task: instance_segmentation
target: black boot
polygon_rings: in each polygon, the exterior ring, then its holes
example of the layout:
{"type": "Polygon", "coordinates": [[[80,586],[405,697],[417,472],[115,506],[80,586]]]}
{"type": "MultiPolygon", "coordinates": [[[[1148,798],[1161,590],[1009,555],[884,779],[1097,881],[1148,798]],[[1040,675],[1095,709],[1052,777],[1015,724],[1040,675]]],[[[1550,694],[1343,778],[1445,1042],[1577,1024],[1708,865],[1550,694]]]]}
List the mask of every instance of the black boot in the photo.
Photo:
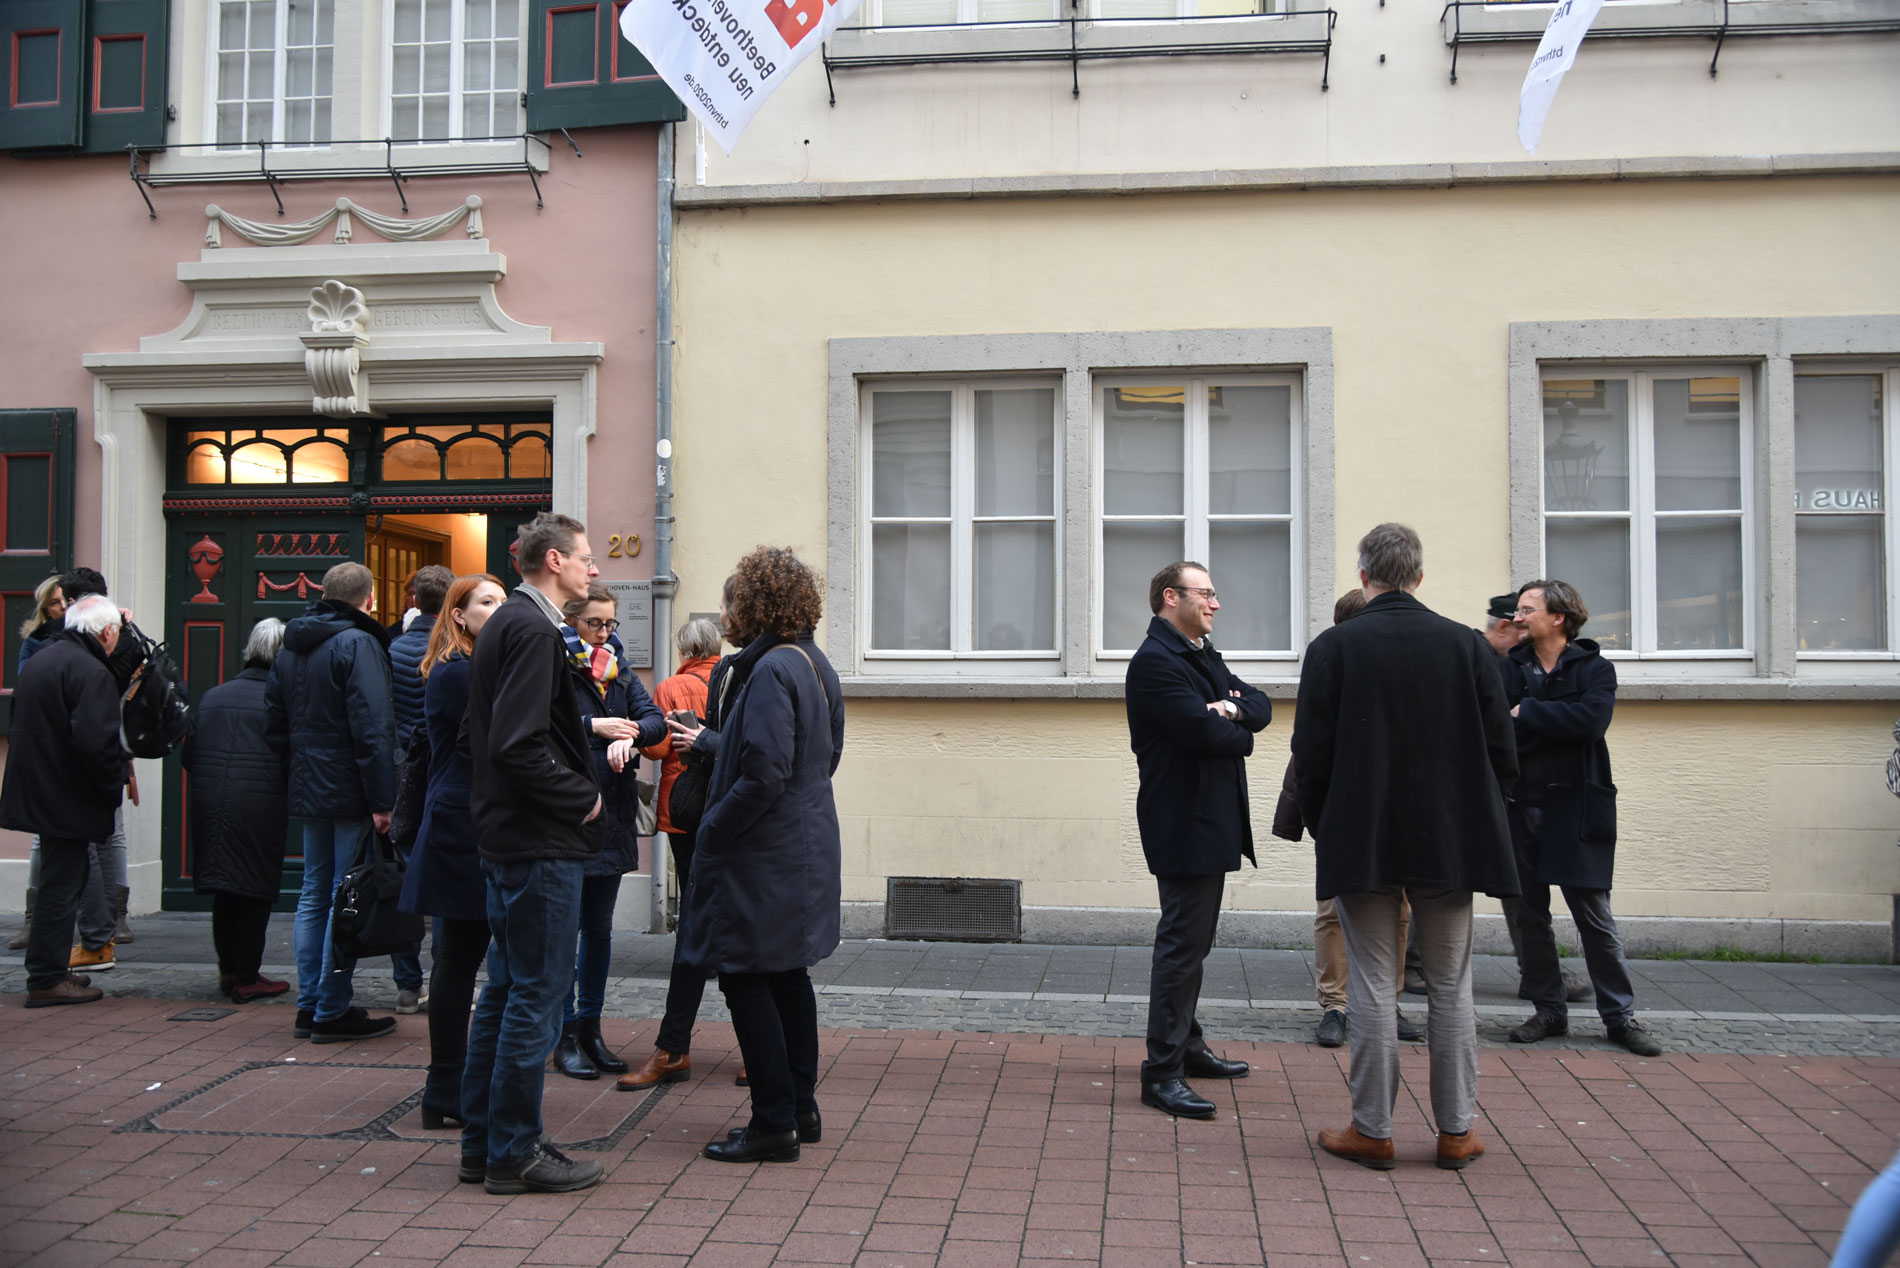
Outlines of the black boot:
{"type": "Polygon", "coordinates": [[[598,1071],[618,1076],[628,1072],[629,1066],[605,1045],[600,1028],[600,1021],[598,1017],[578,1019],[575,1024],[578,1049],[598,1071]]]}
{"type": "Polygon", "coordinates": [[[577,1030],[580,1022],[568,1022],[563,1025],[561,1036],[553,1054],[553,1065],[558,1072],[570,1078],[591,1080],[599,1078],[599,1071],[582,1051],[578,1041],[577,1030]]]}

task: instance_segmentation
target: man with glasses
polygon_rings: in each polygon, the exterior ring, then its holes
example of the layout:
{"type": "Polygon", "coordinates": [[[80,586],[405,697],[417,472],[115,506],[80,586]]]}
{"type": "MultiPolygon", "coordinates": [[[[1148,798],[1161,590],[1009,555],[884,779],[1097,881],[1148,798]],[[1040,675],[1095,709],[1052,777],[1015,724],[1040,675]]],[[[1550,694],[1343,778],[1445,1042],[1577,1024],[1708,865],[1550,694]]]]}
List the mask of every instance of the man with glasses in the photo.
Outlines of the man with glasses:
{"type": "Polygon", "coordinates": [[[1271,701],[1227,670],[1210,637],[1219,600],[1206,568],[1184,560],[1164,567],[1150,582],[1151,624],[1127,671],[1125,695],[1132,745],[1139,767],[1137,819],[1147,865],[1157,882],[1160,910],[1152,963],[1146,1058],[1141,1071],[1143,1103],[1178,1117],[1212,1119],[1217,1108],[1187,1085],[1185,1077],[1244,1078],[1248,1063],[1223,1060],[1209,1050],[1196,1016],[1205,959],[1213,946],[1226,873],[1239,870],[1241,856],[1254,861],[1244,759],[1252,753],[1254,736],[1271,721],[1271,701]]]}

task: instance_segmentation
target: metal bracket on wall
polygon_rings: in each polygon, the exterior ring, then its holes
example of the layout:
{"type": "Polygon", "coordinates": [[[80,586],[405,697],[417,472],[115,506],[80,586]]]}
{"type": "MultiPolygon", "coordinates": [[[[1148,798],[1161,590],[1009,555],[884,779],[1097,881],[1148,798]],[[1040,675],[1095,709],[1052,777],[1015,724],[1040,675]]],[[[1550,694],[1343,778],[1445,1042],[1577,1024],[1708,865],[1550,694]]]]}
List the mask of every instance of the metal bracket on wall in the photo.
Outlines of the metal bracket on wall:
{"type": "MultiPolygon", "coordinates": [[[[1719,15],[1710,21],[1617,25],[1592,25],[1587,37],[1590,41],[1636,39],[1712,39],[1715,47],[1708,67],[1711,78],[1717,75],[1720,56],[1726,39],[1744,37],[1900,33],[1900,17],[1732,22],[1729,0],[1721,0],[1719,15]]],[[[1543,29],[1465,30],[1463,23],[1463,10],[1497,10],[1496,0],[1448,0],[1440,14],[1446,40],[1452,51],[1450,82],[1456,85],[1459,50],[1466,45],[1509,42],[1534,43],[1542,39],[1543,29]]]]}
{"type": "MultiPolygon", "coordinates": [[[[1046,45],[1008,48],[970,48],[948,52],[833,54],[828,43],[820,47],[831,106],[836,106],[834,71],[910,66],[1015,62],[1068,62],[1072,69],[1072,97],[1079,98],[1079,65],[1086,61],[1152,58],[1295,54],[1322,55],[1322,92],[1329,89],[1330,47],[1338,12],[1330,8],[1278,14],[1152,19],[1061,18],[1035,21],[958,23],[952,30],[960,33],[1004,29],[1029,33],[1067,27],[1066,43],[1051,39],[1046,45]],[[1318,37],[1270,34],[1255,38],[1200,39],[1124,44],[1089,36],[1135,26],[1192,32],[1196,23],[1221,23],[1207,30],[1228,33],[1251,18],[1283,25],[1287,20],[1324,15],[1325,33],[1318,37]]],[[[906,28],[849,27],[834,33],[873,33],[886,36],[906,28]]]]}

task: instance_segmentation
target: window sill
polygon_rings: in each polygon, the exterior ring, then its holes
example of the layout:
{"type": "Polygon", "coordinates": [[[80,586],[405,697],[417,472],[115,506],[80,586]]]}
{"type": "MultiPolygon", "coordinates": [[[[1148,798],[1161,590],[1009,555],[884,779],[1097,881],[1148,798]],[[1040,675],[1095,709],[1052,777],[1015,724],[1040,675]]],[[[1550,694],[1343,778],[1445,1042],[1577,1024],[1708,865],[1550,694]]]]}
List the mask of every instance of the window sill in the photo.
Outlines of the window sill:
{"type": "MultiPolygon", "coordinates": [[[[1794,33],[1781,28],[1823,27],[1893,20],[1893,7],[1884,0],[1751,0],[1727,5],[1728,34],[1745,33],[1752,28],[1774,28],[1776,33],[1794,33]]],[[[1615,36],[1672,35],[1708,36],[1723,27],[1724,7],[1722,0],[1654,0],[1648,3],[1608,4],[1592,28],[1590,37],[1615,36]]],[[[1500,4],[1465,1],[1447,5],[1441,21],[1445,43],[1540,40],[1550,22],[1552,3],[1500,4]]]]}
{"type": "MultiPolygon", "coordinates": [[[[1624,701],[1749,701],[1840,702],[1900,701],[1900,673],[1890,677],[1863,674],[1851,677],[1743,678],[1690,678],[1625,680],[1619,683],[1618,698],[1624,701]]],[[[840,676],[844,696],[854,699],[949,700],[1049,700],[1074,699],[1121,700],[1124,694],[1124,680],[1117,676],[1042,678],[875,676],[840,676]]],[[[1298,678],[1248,678],[1273,701],[1288,702],[1297,698],[1298,678]]],[[[1246,679],[1244,667],[1234,667],[1246,679]]]]}
{"type": "Polygon", "coordinates": [[[323,146],[272,145],[262,150],[255,144],[234,150],[205,143],[142,151],[151,155],[147,178],[159,184],[170,181],[260,179],[267,169],[275,180],[297,180],[372,175],[386,178],[390,170],[406,175],[427,175],[437,170],[466,174],[471,168],[518,172],[526,167],[542,173],[549,169],[551,150],[545,138],[532,134],[505,140],[386,143],[380,140],[336,142],[323,146]]]}

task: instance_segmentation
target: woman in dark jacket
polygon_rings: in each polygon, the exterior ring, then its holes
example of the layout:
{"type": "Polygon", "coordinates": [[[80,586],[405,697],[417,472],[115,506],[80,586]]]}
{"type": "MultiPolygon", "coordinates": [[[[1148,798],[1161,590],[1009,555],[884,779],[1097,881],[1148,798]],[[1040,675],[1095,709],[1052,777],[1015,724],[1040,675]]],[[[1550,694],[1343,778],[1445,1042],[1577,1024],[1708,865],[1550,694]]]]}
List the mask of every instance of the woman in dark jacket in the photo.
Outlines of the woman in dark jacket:
{"type": "Polygon", "coordinates": [[[561,1036],[554,1053],[554,1067],[567,1077],[595,1080],[601,1072],[626,1074],[628,1065],[606,1046],[599,1027],[611,954],[613,915],[622,875],[638,868],[638,806],[636,779],[639,746],[653,744],[666,734],[664,719],[628,663],[616,634],[617,599],[605,586],[593,584],[585,598],[566,604],[567,638],[574,689],[596,768],[602,799],[603,842],[600,851],[584,864],[575,982],[569,993],[561,1036]]]}
{"type": "MultiPolygon", "coordinates": [[[[15,668],[15,680],[33,654],[44,647],[48,638],[62,629],[66,604],[58,575],[43,580],[35,591],[35,611],[21,626],[22,640],[15,668]]],[[[31,923],[39,869],[39,844],[36,836],[31,847],[24,919],[20,930],[7,944],[8,950],[21,950],[27,945],[31,923]]]]}
{"type": "Polygon", "coordinates": [[[439,918],[428,1011],[431,1053],[420,1112],[422,1127],[433,1130],[461,1120],[461,1089],[475,979],[490,944],[486,892],[470,811],[470,768],[457,746],[468,697],[469,658],[478,631],[507,595],[498,579],[485,573],[458,578],[449,588],[418,672],[424,677],[424,719],[430,743],[430,770],[423,817],[416,835],[399,902],[402,910],[439,918]]]}
{"type": "Polygon", "coordinates": [[[841,848],[831,780],[843,746],[844,716],[837,676],[811,638],[823,606],[817,577],[790,550],[761,547],[744,558],[735,571],[729,614],[734,641],[745,643],[724,677],[717,756],[696,841],[694,866],[680,933],[682,963],[718,973],[750,1080],[752,1112],[747,1126],[704,1147],[707,1158],[736,1162],[797,1160],[803,1142],[820,1140],[821,1122],[815,1095],[818,1055],[816,1000],[807,969],[833,952],[840,938],[841,848]]]}
{"type": "Polygon", "coordinates": [[[189,836],[196,892],[213,895],[212,934],[218,961],[221,990],[238,1004],[286,993],[289,983],[262,977],[260,969],[272,907],[280,895],[288,825],[286,753],[266,736],[264,693],[270,667],[283,643],[284,623],[268,617],[254,625],[245,648],[245,667],[234,679],[210,690],[190,713],[182,760],[187,773],[189,836]]]}

